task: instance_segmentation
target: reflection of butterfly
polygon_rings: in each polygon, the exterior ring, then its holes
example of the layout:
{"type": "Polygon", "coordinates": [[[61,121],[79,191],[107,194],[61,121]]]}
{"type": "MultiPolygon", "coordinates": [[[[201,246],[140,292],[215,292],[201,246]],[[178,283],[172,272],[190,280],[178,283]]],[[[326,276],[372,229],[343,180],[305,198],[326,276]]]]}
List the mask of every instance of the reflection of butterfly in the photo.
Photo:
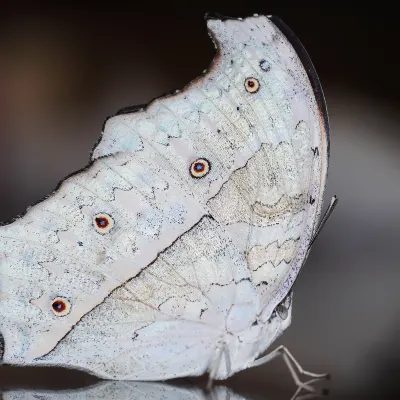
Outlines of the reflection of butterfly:
{"type": "Polygon", "coordinates": [[[164,383],[138,382],[109,382],[100,382],[92,386],[79,389],[58,391],[40,390],[18,390],[8,391],[3,394],[4,400],[102,400],[156,400],[160,399],[167,400],[204,400],[208,399],[219,400],[245,400],[245,398],[235,393],[230,389],[224,386],[216,386],[209,395],[199,388],[189,385],[172,385],[164,383]]]}
{"type": "MultiPolygon", "coordinates": [[[[228,387],[219,385],[214,387],[209,391],[188,383],[174,382],[174,384],[155,382],[111,381],[102,381],[91,386],[78,389],[68,390],[13,390],[7,391],[2,394],[4,400],[111,400],[217,400],[249,400],[253,397],[244,397],[234,392],[228,387]]],[[[314,398],[307,395],[296,395],[291,399],[304,400],[314,398]]]]}
{"type": "Polygon", "coordinates": [[[208,27],[219,52],[207,72],[182,90],[154,101],[144,108],[125,109],[107,121],[101,139],[93,151],[91,165],[65,180],[51,196],[29,209],[25,216],[0,228],[0,331],[3,338],[3,363],[25,365],[59,365],[83,369],[101,377],[115,379],[154,380],[201,374],[209,370],[213,378],[222,379],[271,357],[254,362],[289,325],[291,317],[291,288],[318,231],[328,162],[328,126],[325,104],[317,76],[303,48],[279,19],[256,16],[241,20],[208,18],[208,27]]]}

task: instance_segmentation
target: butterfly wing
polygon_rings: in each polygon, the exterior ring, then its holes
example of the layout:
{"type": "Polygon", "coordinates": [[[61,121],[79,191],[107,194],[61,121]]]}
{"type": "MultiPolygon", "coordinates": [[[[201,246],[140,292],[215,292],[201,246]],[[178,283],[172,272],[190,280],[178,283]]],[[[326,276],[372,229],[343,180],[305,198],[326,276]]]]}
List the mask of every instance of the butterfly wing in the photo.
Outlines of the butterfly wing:
{"type": "Polygon", "coordinates": [[[218,344],[228,330],[238,336],[229,344],[234,370],[240,370],[277,336],[262,330],[261,324],[252,328],[255,321],[266,322],[275,306],[284,298],[305,257],[321,207],[326,175],[328,146],[327,131],[310,81],[295,49],[268,17],[253,17],[245,20],[208,20],[208,28],[218,48],[218,54],[208,72],[177,93],[154,101],[144,109],[115,116],[106,122],[101,140],[94,150],[92,164],[83,171],[67,179],[52,196],[28,210],[25,216],[0,229],[1,276],[0,329],[5,339],[4,362],[26,364],[60,364],[84,368],[106,378],[157,379],[202,373],[209,367],[218,344]],[[263,333],[269,340],[259,347],[255,338],[263,333]]]}
{"type": "MultiPolygon", "coordinates": [[[[190,375],[201,375],[211,364],[219,342],[226,341],[224,333],[228,329],[232,334],[230,339],[233,346],[240,346],[240,340],[233,336],[247,329],[253,324],[260,309],[257,293],[252,284],[245,257],[236,247],[223,228],[211,217],[205,216],[171,245],[160,253],[155,261],[142,270],[139,274],[111,292],[103,302],[84,317],[53,350],[35,361],[42,364],[62,364],[68,354],[68,362],[102,377],[111,379],[158,380],[190,375]]],[[[243,366],[244,358],[232,355],[232,367],[237,370],[243,366]]]]}
{"type": "Polygon", "coordinates": [[[182,219],[190,226],[197,222],[204,212],[199,204],[171,179],[165,182],[160,175],[140,184],[140,190],[136,189],[145,165],[138,167],[129,158],[120,155],[104,160],[98,160],[86,170],[66,180],[55,194],[30,209],[24,217],[9,225],[1,227],[0,235],[1,269],[1,331],[5,339],[5,359],[16,362],[33,359],[49,352],[81,317],[102,301],[115,287],[140,272],[143,267],[154,260],[160,252],[187,229],[182,219]],[[64,297],[72,306],[68,315],[57,315],[52,308],[53,300],[64,297]],[[93,220],[96,215],[108,216],[113,227],[109,232],[101,232],[93,220]],[[123,172],[118,172],[123,164],[123,172]]]}
{"type": "Polygon", "coordinates": [[[245,97],[238,95],[238,85],[228,85],[224,93],[227,98],[236,99],[238,110],[245,109],[246,118],[264,128],[265,136],[260,135],[262,143],[260,148],[244,167],[235,171],[227,182],[209,204],[214,211],[213,216],[226,225],[232,236],[246,253],[253,280],[262,297],[263,321],[267,320],[275,306],[286,296],[308,253],[310,243],[321,211],[327,171],[329,144],[327,115],[322,91],[310,60],[301,45],[279,19],[266,20],[261,18],[227,22],[213,21],[216,36],[225,38],[224,46],[231,49],[236,47],[236,51],[230,51],[232,65],[239,64],[232,74],[233,82],[245,81],[249,76],[254,77],[261,83],[261,87],[254,96],[247,93],[245,97]],[[286,31],[287,37],[277,26],[286,31]],[[229,208],[224,204],[235,204],[229,208]]]}
{"type": "Polygon", "coordinates": [[[137,151],[136,142],[145,135],[171,162],[176,162],[175,142],[189,140],[190,145],[207,143],[208,148],[185,153],[182,169],[200,154],[204,154],[212,160],[218,173],[224,174],[213,189],[207,194],[208,200],[206,204],[211,215],[229,231],[236,244],[247,254],[249,267],[265,307],[263,320],[267,319],[276,305],[286,296],[308,253],[310,241],[315,231],[321,211],[327,173],[329,149],[328,120],[324,96],[313,66],[304,48],[287,26],[279,18],[253,17],[241,21],[233,19],[208,19],[210,34],[219,49],[219,53],[207,74],[170,98],[156,99],[145,110],[116,116],[107,122],[102,140],[93,153],[94,158],[122,151],[137,151]],[[244,89],[248,78],[255,78],[260,86],[255,92],[244,89]],[[166,123],[172,134],[163,134],[166,123]],[[157,145],[157,137],[166,141],[157,145]]]}

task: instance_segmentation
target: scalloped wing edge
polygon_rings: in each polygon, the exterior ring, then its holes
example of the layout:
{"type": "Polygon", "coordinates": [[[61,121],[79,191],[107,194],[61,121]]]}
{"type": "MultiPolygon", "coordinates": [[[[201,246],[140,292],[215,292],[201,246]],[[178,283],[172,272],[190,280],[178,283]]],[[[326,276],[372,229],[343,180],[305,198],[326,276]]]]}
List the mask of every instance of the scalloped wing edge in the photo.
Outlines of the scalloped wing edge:
{"type": "MultiPolygon", "coordinates": [[[[211,38],[215,46],[216,52],[208,68],[205,69],[202,74],[191,81],[182,89],[173,90],[156,97],[146,104],[135,105],[123,108],[119,110],[113,115],[106,118],[103,124],[102,131],[98,139],[91,150],[89,163],[82,168],[64,177],[50,193],[28,207],[25,211],[8,221],[0,222],[0,227],[10,224],[18,220],[28,213],[32,208],[50,197],[58,191],[64,182],[71,178],[87,171],[93,164],[96,160],[107,156],[106,154],[98,157],[94,157],[94,153],[101,143],[104,137],[104,134],[107,123],[114,117],[125,114],[144,112],[157,102],[175,96],[180,93],[188,91],[192,86],[205,79],[208,74],[212,71],[217,64],[221,56],[221,41],[215,36],[211,26],[210,21],[220,21],[235,20],[244,21],[247,19],[257,17],[265,17],[269,19],[286,38],[293,48],[300,59],[306,71],[314,92],[318,107],[320,111],[320,116],[324,129],[327,152],[326,165],[322,169],[325,173],[321,175],[321,186],[320,206],[318,209],[318,215],[321,215],[322,201],[325,190],[328,169],[330,148],[328,115],[324,96],[318,76],[309,56],[303,45],[289,27],[281,20],[277,16],[254,14],[245,18],[224,16],[213,13],[207,13],[204,17],[207,22],[207,26],[208,34],[211,38]]],[[[314,223],[318,224],[318,217],[314,223]]]]}

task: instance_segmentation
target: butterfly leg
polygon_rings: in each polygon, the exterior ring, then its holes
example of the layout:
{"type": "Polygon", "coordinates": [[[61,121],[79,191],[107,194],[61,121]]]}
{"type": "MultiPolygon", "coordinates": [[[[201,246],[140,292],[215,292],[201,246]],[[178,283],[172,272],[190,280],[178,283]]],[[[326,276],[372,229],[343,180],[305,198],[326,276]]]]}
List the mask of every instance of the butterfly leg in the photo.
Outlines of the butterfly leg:
{"type": "Polygon", "coordinates": [[[298,362],[285,346],[281,345],[270,353],[263,357],[255,361],[249,365],[249,368],[258,366],[267,363],[277,357],[281,355],[285,362],[292,376],[295,383],[298,387],[296,394],[302,389],[304,389],[310,392],[315,392],[315,388],[309,385],[318,380],[322,379],[326,379],[330,376],[327,374],[318,374],[314,373],[304,370],[298,362]],[[301,381],[296,370],[301,374],[314,378],[312,380],[305,382],[301,381]]]}
{"type": "Polygon", "coordinates": [[[220,342],[217,347],[216,349],[216,353],[213,361],[211,365],[210,373],[209,374],[207,388],[210,390],[212,387],[212,385],[216,375],[221,363],[222,357],[224,355],[225,355],[226,365],[227,371],[229,376],[231,370],[231,366],[229,354],[227,346],[225,342],[220,342]]]}
{"type": "Polygon", "coordinates": [[[323,397],[328,395],[330,391],[326,389],[322,389],[322,391],[318,392],[313,388],[314,390],[310,392],[300,395],[300,393],[304,387],[304,384],[308,386],[322,379],[323,378],[315,378],[308,381],[304,382],[303,386],[299,386],[294,394],[291,399],[292,400],[305,400],[314,399],[317,397],[323,397]]]}
{"type": "Polygon", "coordinates": [[[309,400],[314,399],[318,397],[323,397],[328,395],[328,392],[322,391],[324,392],[318,393],[318,394],[314,392],[312,393],[308,393],[300,395],[301,388],[298,388],[295,393],[292,397],[291,400],[309,400]]]}

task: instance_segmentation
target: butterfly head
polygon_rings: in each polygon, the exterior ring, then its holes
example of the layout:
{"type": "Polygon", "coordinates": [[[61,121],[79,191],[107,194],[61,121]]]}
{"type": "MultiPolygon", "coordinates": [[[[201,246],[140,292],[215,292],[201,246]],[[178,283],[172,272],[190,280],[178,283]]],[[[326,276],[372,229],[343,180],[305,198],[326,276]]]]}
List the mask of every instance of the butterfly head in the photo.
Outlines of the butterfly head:
{"type": "Polygon", "coordinates": [[[261,333],[265,336],[264,340],[269,341],[263,348],[267,348],[278,337],[289,327],[291,322],[292,308],[292,291],[290,291],[280,303],[274,308],[272,312],[269,316],[265,325],[266,332],[261,333]]]}
{"type": "Polygon", "coordinates": [[[262,343],[259,347],[260,351],[262,352],[269,348],[276,339],[289,327],[291,323],[292,313],[292,299],[293,293],[291,289],[283,300],[275,307],[265,323],[264,328],[260,334],[262,338],[262,343]]]}

